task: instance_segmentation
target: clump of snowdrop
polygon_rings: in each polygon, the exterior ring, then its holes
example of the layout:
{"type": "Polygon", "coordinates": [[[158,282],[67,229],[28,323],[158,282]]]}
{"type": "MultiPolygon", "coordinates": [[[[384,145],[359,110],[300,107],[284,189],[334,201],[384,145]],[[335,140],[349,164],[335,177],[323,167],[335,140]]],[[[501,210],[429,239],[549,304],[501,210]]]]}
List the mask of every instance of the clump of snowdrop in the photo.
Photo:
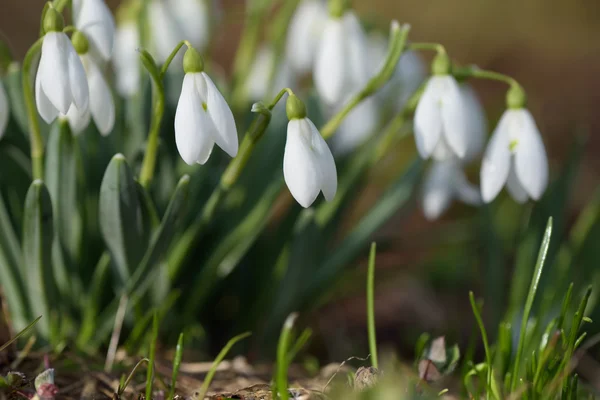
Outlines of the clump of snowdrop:
{"type": "Polygon", "coordinates": [[[328,202],[333,199],[337,190],[337,172],[333,156],[327,144],[311,120],[307,117],[305,105],[292,93],[288,98],[286,104],[286,111],[289,121],[287,131],[287,138],[284,152],[283,169],[285,181],[292,195],[301,206],[307,208],[315,201],[321,191],[328,202]]]}
{"type": "Polygon", "coordinates": [[[432,66],[433,76],[428,80],[424,91],[415,111],[414,122],[415,139],[418,151],[422,158],[427,159],[433,157],[439,160],[447,158],[450,153],[459,158],[465,158],[470,138],[469,137],[470,132],[467,125],[467,112],[464,105],[458,83],[452,75],[450,61],[444,51],[436,56],[432,66]]]}
{"type": "Polygon", "coordinates": [[[498,194],[505,184],[508,191],[517,202],[523,203],[530,199],[539,200],[547,187],[548,179],[548,161],[544,145],[539,130],[531,113],[525,108],[526,102],[526,96],[522,88],[517,84],[513,84],[507,94],[507,109],[502,116],[489,142],[484,155],[481,170],[481,191],[484,202],[491,202],[498,194]]]}
{"type": "Polygon", "coordinates": [[[72,105],[79,110],[86,110],[89,103],[89,90],[85,71],[80,59],[67,35],[63,32],[64,23],[62,15],[51,6],[47,11],[43,26],[45,34],[43,40],[41,55],[36,77],[35,88],[35,95],[38,112],[47,123],[51,123],[60,113],[67,114],[72,105]]]}
{"type": "Polygon", "coordinates": [[[450,206],[455,199],[467,204],[475,206],[480,205],[482,201],[479,188],[468,181],[463,168],[470,162],[476,159],[482,152],[488,128],[486,116],[483,108],[473,89],[467,84],[461,84],[460,91],[466,112],[468,134],[469,140],[464,159],[460,159],[446,148],[437,147],[438,154],[434,156],[434,160],[425,177],[422,196],[422,206],[425,217],[430,220],[438,219],[450,206]]]}
{"type": "Polygon", "coordinates": [[[88,40],[83,32],[78,31],[73,34],[72,42],[84,68],[89,89],[89,106],[82,109],[72,105],[66,115],[70,126],[74,134],[78,134],[88,126],[92,117],[99,131],[103,136],[107,135],[112,131],[115,120],[115,110],[114,101],[109,87],[99,67],[89,52],[89,44],[88,40]]]}
{"type": "Polygon", "coordinates": [[[305,74],[312,70],[315,60],[319,43],[328,17],[327,5],[321,0],[302,0],[298,6],[293,16],[288,29],[286,52],[286,57],[292,69],[298,74],[305,74]]]}
{"type": "Polygon", "coordinates": [[[7,96],[5,91],[4,86],[0,80],[0,140],[4,135],[9,120],[10,112],[10,107],[7,96]]]}
{"type": "Polygon", "coordinates": [[[326,22],[321,38],[315,62],[313,74],[316,88],[322,99],[330,106],[337,106],[364,86],[370,77],[372,70],[369,65],[366,36],[355,13],[351,10],[347,10],[343,7],[335,8],[336,2],[332,2],[329,18],[326,22]]]}
{"type": "Polygon", "coordinates": [[[115,22],[112,14],[103,0],[73,0],[72,5],[73,17],[74,23],[76,28],[85,34],[89,41],[91,53],[100,56],[104,61],[108,61],[111,57],[113,51],[115,32],[115,22]]]}
{"type": "Polygon", "coordinates": [[[193,47],[189,47],[185,53],[183,63],[183,67],[185,74],[175,116],[175,137],[178,150],[182,158],[187,164],[192,165],[196,163],[203,164],[209,159],[215,143],[232,157],[236,157],[238,150],[238,139],[236,126],[232,112],[225,100],[211,79],[204,71],[204,64],[201,56],[193,47]]]}

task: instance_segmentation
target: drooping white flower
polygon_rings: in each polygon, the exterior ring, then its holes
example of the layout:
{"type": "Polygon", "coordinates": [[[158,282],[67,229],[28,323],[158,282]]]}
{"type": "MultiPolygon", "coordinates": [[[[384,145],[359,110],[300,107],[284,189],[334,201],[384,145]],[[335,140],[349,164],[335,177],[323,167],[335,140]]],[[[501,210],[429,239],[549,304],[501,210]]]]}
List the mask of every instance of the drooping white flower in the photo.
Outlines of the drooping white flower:
{"type": "Polygon", "coordinates": [[[342,122],[337,131],[331,140],[332,147],[336,156],[342,156],[348,154],[361,145],[375,132],[379,119],[379,106],[375,97],[369,97],[354,107],[342,122]]]}
{"type": "Polygon", "coordinates": [[[237,130],[232,112],[225,100],[211,79],[203,70],[202,60],[198,52],[191,47],[185,52],[184,63],[185,76],[183,81],[181,93],[177,106],[175,118],[175,137],[178,150],[183,160],[190,165],[195,163],[204,164],[209,158],[215,143],[232,157],[237,156],[238,146],[237,130]]]}
{"type": "Polygon", "coordinates": [[[73,0],[73,18],[76,28],[86,34],[90,43],[92,53],[101,56],[104,61],[108,61],[111,57],[113,51],[115,31],[115,22],[112,14],[103,0],[73,0]]]}
{"type": "Polygon", "coordinates": [[[422,205],[424,214],[427,219],[432,220],[439,218],[449,207],[453,200],[457,199],[467,204],[474,205],[480,205],[482,201],[479,189],[468,181],[462,169],[462,166],[459,160],[454,158],[443,161],[435,161],[430,168],[424,182],[422,197],[422,205]]]}
{"type": "Polygon", "coordinates": [[[180,41],[185,40],[185,33],[182,26],[178,22],[174,13],[175,11],[166,0],[151,0],[148,6],[148,22],[150,27],[152,43],[157,62],[164,63],[180,41]]]}
{"type": "Polygon", "coordinates": [[[509,192],[516,201],[522,203],[529,199],[538,200],[545,191],[548,181],[548,161],[544,145],[539,131],[534,119],[529,111],[524,108],[509,108],[503,114],[487,146],[482,163],[480,174],[482,199],[487,203],[492,201],[498,194],[505,184],[509,192]]]}
{"type": "Polygon", "coordinates": [[[250,100],[255,101],[262,100],[273,95],[282,88],[287,87],[293,87],[294,83],[293,74],[285,58],[276,66],[275,53],[271,47],[265,45],[259,49],[246,80],[247,89],[250,100]],[[270,80],[274,71],[274,80],[272,86],[270,80]]]}
{"type": "Polygon", "coordinates": [[[305,0],[300,2],[290,22],[287,37],[286,56],[293,70],[299,74],[305,74],[311,70],[315,61],[319,43],[328,17],[327,5],[321,0],[305,0]]]}
{"type": "Polygon", "coordinates": [[[422,158],[427,159],[433,155],[437,159],[444,159],[448,156],[440,157],[436,149],[439,145],[459,158],[465,158],[469,143],[468,117],[458,83],[451,75],[434,75],[428,81],[415,112],[414,121],[415,139],[418,151],[422,158]]]}
{"type": "Polygon", "coordinates": [[[311,120],[306,117],[306,110],[300,100],[292,94],[287,101],[286,109],[289,121],[283,162],[284,176],[285,181],[292,195],[301,206],[308,208],[315,200],[321,191],[327,201],[331,201],[334,197],[337,190],[337,171],[332,153],[324,140],[311,120]]]}
{"type": "Polygon", "coordinates": [[[351,11],[346,11],[342,18],[329,17],[325,25],[315,63],[314,72],[315,86],[321,97],[330,105],[337,105],[346,98],[349,94],[354,93],[362,88],[371,76],[372,69],[369,65],[368,54],[365,34],[356,15],[351,11]]]}
{"type": "Polygon", "coordinates": [[[51,31],[44,34],[40,60],[37,72],[35,85],[36,103],[39,113],[46,123],[50,123],[57,117],[59,113],[66,114],[73,103],[79,110],[85,110],[89,103],[89,91],[85,71],[81,62],[67,35],[59,31],[51,31]]]}
{"type": "Polygon", "coordinates": [[[203,51],[209,44],[211,19],[213,17],[211,13],[211,4],[206,0],[168,0],[169,8],[173,10],[173,15],[183,35],[179,40],[189,40],[193,46],[200,51],[203,51]]]}
{"type": "Polygon", "coordinates": [[[467,149],[465,155],[462,159],[462,163],[466,163],[472,161],[481,155],[484,147],[488,132],[488,124],[486,114],[479,98],[471,86],[466,83],[460,84],[460,90],[466,115],[466,126],[468,133],[468,138],[467,149]]]}
{"type": "Polygon", "coordinates": [[[10,112],[10,108],[7,96],[3,85],[0,79],[0,140],[4,134],[9,120],[10,112]]]}
{"type": "Polygon", "coordinates": [[[133,95],[139,91],[141,75],[140,70],[139,55],[137,50],[140,45],[139,30],[135,21],[127,21],[117,26],[115,37],[115,44],[113,61],[116,77],[116,83],[117,91],[122,95],[128,97],[133,95]]]}
{"type": "Polygon", "coordinates": [[[66,115],[70,126],[74,134],[80,134],[88,125],[92,117],[99,132],[104,136],[108,135],[113,129],[115,120],[115,110],[114,101],[109,87],[100,69],[92,57],[88,54],[80,54],[80,58],[85,69],[89,90],[89,107],[81,110],[72,104],[66,115]]]}

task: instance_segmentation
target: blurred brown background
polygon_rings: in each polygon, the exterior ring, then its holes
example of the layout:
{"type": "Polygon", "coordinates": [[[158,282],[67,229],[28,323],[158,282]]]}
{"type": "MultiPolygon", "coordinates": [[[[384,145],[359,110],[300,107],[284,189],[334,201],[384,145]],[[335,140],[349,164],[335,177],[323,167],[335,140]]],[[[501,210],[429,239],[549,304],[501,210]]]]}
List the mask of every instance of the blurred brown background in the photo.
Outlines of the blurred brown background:
{"type": "MultiPolygon", "coordinates": [[[[585,134],[588,139],[583,163],[577,180],[572,213],[587,202],[600,181],[600,0],[354,0],[355,7],[363,17],[385,29],[392,18],[412,24],[411,39],[415,41],[432,41],[444,44],[452,58],[464,64],[474,64],[513,76],[522,83],[529,95],[529,104],[545,140],[551,165],[551,175],[556,176],[577,134],[585,134]]],[[[378,267],[384,277],[386,268],[402,264],[405,269],[378,292],[377,305],[378,324],[396,327],[416,324],[426,329],[438,330],[446,324],[461,324],[460,320],[471,320],[469,313],[456,311],[467,309],[466,297],[445,296],[419,284],[410,270],[411,261],[427,250],[414,246],[428,231],[429,226],[420,215],[413,215],[405,230],[398,232],[391,221],[385,234],[405,243],[393,254],[381,254],[378,258],[378,267]],[[406,242],[413,243],[408,250],[406,242]]],[[[40,12],[45,2],[41,0],[0,0],[0,31],[10,42],[16,54],[21,57],[37,36],[40,12]]],[[[243,21],[244,0],[223,0],[225,15],[212,47],[213,57],[225,67],[229,65],[234,53],[243,21]]],[[[364,333],[364,294],[358,294],[328,306],[319,313],[318,320],[324,329],[331,331],[342,325],[348,330],[339,335],[356,332],[364,333]]],[[[505,85],[495,82],[477,82],[475,86],[489,111],[490,121],[495,121],[504,108],[505,85]]],[[[400,333],[396,329],[382,330],[392,336],[380,339],[393,341],[400,333]]],[[[364,194],[366,203],[377,194],[371,191],[364,194]]],[[[107,0],[115,8],[120,1],[107,0]]]]}

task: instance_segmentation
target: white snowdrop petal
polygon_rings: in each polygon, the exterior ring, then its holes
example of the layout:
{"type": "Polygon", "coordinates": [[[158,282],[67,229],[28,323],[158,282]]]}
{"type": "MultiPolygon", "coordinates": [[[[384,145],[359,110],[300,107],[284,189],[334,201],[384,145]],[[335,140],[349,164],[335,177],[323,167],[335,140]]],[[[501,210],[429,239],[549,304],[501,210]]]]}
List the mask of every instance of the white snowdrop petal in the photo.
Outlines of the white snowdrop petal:
{"type": "Polygon", "coordinates": [[[176,21],[172,11],[164,0],[152,0],[148,7],[149,22],[152,27],[152,40],[158,63],[164,63],[173,49],[181,40],[185,39],[185,35],[176,21]]]}
{"type": "Polygon", "coordinates": [[[309,72],[313,65],[320,37],[323,31],[328,14],[326,5],[320,0],[306,0],[300,2],[293,16],[288,29],[286,52],[286,56],[294,70],[301,74],[309,72]]]}
{"type": "Polygon", "coordinates": [[[90,111],[89,107],[82,110],[78,109],[74,104],[72,104],[66,116],[67,119],[72,132],[74,135],[78,135],[84,130],[88,127],[91,118],[90,111]]]}
{"type": "Polygon", "coordinates": [[[507,110],[502,116],[489,142],[485,151],[480,172],[481,192],[483,201],[487,203],[491,202],[498,194],[506,182],[510,170],[511,158],[508,127],[510,123],[510,114],[507,110]]]}
{"type": "Polygon", "coordinates": [[[347,63],[350,83],[349,91],[354,92],[361,89],[374,74],[374,70],[369,64],[370,60],[366,56],[368,53],[368,48],[366,36],[362,27],[355,13],[351,11],[344,13],[343,20],[345,36],[345,41],[348,51],[348,59],[343,61],[347,63]]]}
{"type": "Polygon", "coordinates": [[[306,117],[305,119],[301,120],[301,123],[306,123],[311,133],[311,141],[312,147],[316,154],[317,162],[321,173],[320,188],[326,200],[329,201],[333,200],[337,191],[337,172],[335,162],[332,153],[327,144],[312,121],[306,117]]]}
{"type": "Polygon", "coordinates": [[[170,7],[173,11],[174,16],[185,38],[190,41],[197,50],[203,51],[209,42],[210,26],[210,13],[208,1],[190,0],[169,0],[170,7]]]}
{"type": "Polygon", "coordinates": [[[89,62],[87,70],[88,80],[90,95],[90,104],[89,108],[93,117],[95,123],[100,133],[105,136],[111,132],[114,126],[115,118],[115,107],[113,98],[109,87],[99,68],[93,62],[89,62]]]}
{"type": "Polygon", "coordinates": [[[517,134],[517,143],[514,157],[516,174],[522,186],[533,200],[539,200],[547,187],[548,181],[548,160],[544,145],[541,136],[534,119],[529,111],[525,109],[517,110],[519,131],[517,134]]]}
{"type": "Polygon", "coordinates": [[[334,105],[340,102],[344,97],[349,88],[346,87],[347,83],[347,69],[349,68],[345,45],[344,29],[342,20],[338,19],[329,19],[326,24],[322,37],[315,63],[314,74],[313,73],[316,88],[321,97],[330,105],[334,105]]]}
{"type": "Polygon", "coordinates": [[[36,105],[38,112],[44,121],[49,125],[58,116],[59,112],[54,106],[43,91],[41,84],[40,70],[39,67],[36,75],[35,86],[35,91],[36,105]]]}
{"type": "Polygon", "coordinates": [[[362,102],[354,108],[352,110],[341,123],[338,132],[332,137],[332,146],[336,155],[344,155],[351,152],[366,141],[375,130],[378,122],[378,104],[374,97],[370,97],[362,102]]]}
{"type": "Polygon", "coordinates": [[[438,77],[443,80],[443,92],[441,100],[441,109],[443,129],[443,133],[449,146],[458,157],[462,159],[466,155],[469,139],[469,135],[468,126],[466,118],[466,114],[462,96],[458,85],[455,79],[450,76],[438,77]]]}
{"type": "Polygon", "coordinates": [[[214,140],[219,147],[220,147],[232,157],[237,155],[239,143],[238,142],[237,130],[234,118],[231,109],[213,82],[207,74],[203,72],[197,79],[203,78],[206,85],[207,93],[206,104],[207,102],[207,111],[216,129],[214,140]]]}
{"type": "Polygon", "coordinates": [[[458,159],[455,159],[453,166],[454,174],[453,183],[455,196],[463,203],[475,206],[481,205],[483,201],[479,187],[469,182],[464,172],[458,159]]]}
{"type": "Polygon", "coordinates": [[[285,181],[292,195],[301,206],[308,208],[316,199],[320,191],[321,175],[319,166],[316,161],[309,142],[311,132],[306,130],[310,128],[303,120],[293,119],[288,124],[286,143],[284,152],[283,169],[285,181]]]}
{"type": "Polygon", "coordinates": [[[511,165],[509,173],[506,184],[507,189],[511,196],[516,202],[520,203],[524,203],[528,200],[528,196],[527,192],[521,184],[516,174],[514,162],[513,158],[511,165]]]}
{"type": "Polygon", "coordinates": [[[3,85],[0,80],[0,139],[4,135],[9,118],[10,114],[10,109],[8,99],[3,85]]]}
{"type": "Polygon", "coordinates": [[[81,60],[71,44],[67,48],[68,66],[69,82],[72,99],[73,104],[79,109],[83,110],[89,107],[89,89],[86,74],[81,60]]]}
{"type": "Polygon", "coordinates": [[[417,148],[422,158],[426,159],[430,157],[440,139],[442,128],[442,118],[439,105],[440,97],[440,86],[437,77],[431,77],[415,110],[414,123],[415,139],[417,148]]]}
{"type": "MultiPolygon", "coordinates": [[[[249,98],[253,101],[257,101],[262,100],[266,97],[272,70],[276,66],[273,64],[275,55],[271,47],[267,46],[263,46],[259,50],[255,57],[253,64],[247,77],[247,89],[249,98]]],[[[276,88],[285,87],[277,84],[276,88]]]]}
{"type": "Polygon", "coordinates": [[[466,162],[471,161],[481,153],[485,144],[485,139],[488,132],[488,125],[486,115],[481,103],[477,95],[471,86],[467,84],[460,85],[460,90],[466,112],[468,135],[468,145],[464,160],[466,162]]]}
{"type": "Polygon", "coordinates": [[[72,98],[71,87],[69,83],[69,65],[68,61],[69,53],[69,47],[73,48],[69,39],[63,32],[49,32],[44,36],[40,61],[38,69],[38,76],[43,91],[56,109],[61,113],[66,114],[72,102],[72,98]]]}
{"type": "Polygon", "coordinates": [[[423,213],[428,220],[433,220],[438,218],[447,210],[451,203],[453,194],[452,181],[452,171],[448,167],[447,162],[435,162],[432,165],[425,179],[423,188],[422,201],[423,213]]]}
{"type": "Polygon", "coordinates": [[[101,56],[106,61],[110,59],[113,51],[114,42],[115,22],[112,14],[103,0],[78,0],[78,7],[73,6],[76,27],[85,33],[90,43],[91,48],[101,56]]]}
{"type": "Polygon", "coordinates": [[[195,74],[186,74],[183,81],[181,94],[177,106],[175,118],[175,139],[178,150],[182,158],[188,165],[192,165],[200,161],[206,162],[211,153],[214,142],[213,138],[215,128],[210,118],[203,108],[201,103],[203,103],[195,83],[195,74]]]}
{"type": "Polygon", "coordinates": [[[136,23],[127,23],[118,27],[115,34],[115,42],[113,59],[116,75],[117,90],[121,95],[130,96],[138,92],[140,77],[140,67],[138,59],[138,55],[136,50],[139,46],[139,33],[136,23]]]}

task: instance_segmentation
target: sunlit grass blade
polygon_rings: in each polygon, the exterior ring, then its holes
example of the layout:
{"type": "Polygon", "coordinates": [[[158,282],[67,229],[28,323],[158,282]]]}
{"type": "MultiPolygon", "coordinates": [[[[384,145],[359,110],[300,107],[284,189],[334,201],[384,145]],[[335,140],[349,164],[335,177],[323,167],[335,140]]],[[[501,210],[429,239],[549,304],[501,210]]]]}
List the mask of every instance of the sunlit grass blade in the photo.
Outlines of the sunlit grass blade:
{"type": "Polygon", "coordinates": [[[173,365],[171,384],[168,396],[167,395],[167,400],[173,400],[174,398],[177,379],[182,360],[183,354],[183,347],[184,335],[185,334],[181,333],[177,343],[173,365]]]}
{"type": "Polygon", "coordinates": [[[152,398],[153,383],[154,377],[154,369],[156,353],[157,339],[158,341],[159,323],[158,312],[155,312],[153,320],[153,324],[152,335],[150,345],[149,359],[148,366],[146,381],[146,385],[145,398],[149,400],[152,398]]]}
{"type": "Polygon", "coordinates": [[[469,293],[469,298],[473,313],[475,317],[480,330],[484,346],[486,358],[487,367],[486,382],[486,399],[489,399],[492,386],[492,370],[493,366],[491,353],[488,341],[487,333],[481,316],[479,308],[475,300],[474,295],[471,290],[469,293]]]}
{"type": "Polygon", "coordinates": [[[0,352],[7,348],[9,346],[17,340],[36,324],[42,317],[43,316],[38,316],[36,319],[18,333],[11,339],[7,342],[0,346],[0,352]]]}
{"type": "Polygon", "coordinates": [[[290,350],[288,354],[288,364],[291,364],[292,361],[308,341],[312,335],[312,331],[310,328],[306,328],[298,338],[295,343],[294,345],[290,350]]]}
{"type": "Polygon", "coordinates": [[[219,365],[223,360],[226,356],[229,351],[235,344],[251,335],[251,332],[245,332],[230,339],[217,356],[213,362],[209,371],[206,376],[204,381],[201,387],[197,392],[196,399],[202,400],[205,396],[208,391],[211,382],[216,372],[219,365]]]}
{"type": "Polygon", "coordinates": [[[374,305],[374,291],[376,244],[374,241],[371,245],[368,265],[367,286],[367,319],[368,333],[369,349],[371,356],[372,366],[378,369],[377,343],[376,340],[375,314],[374,305]]]}
{"type": "Polygon", "coordinates": [[[285,322],[282,329],[277,348],[277,361],[275,381],[275,386],[273,389],[273,397],[282,400],[289,400],[288,385],[288,369],[290,360],[288,357],[290,344],[292,340],[293,328],[294,323],[297,317],[297,313],[291,313],[288,317],[285,322]]]}
{"type": "Polygon", "coordinates": [[[142,364],[143,363],[148,363],[151,361],[147,358],[144,358],[137,362],[136,364],[126,379],[122,380],[119,385],[117,389],[117,396],[121,396],[124,392],[133,378],[134,375],[137,370],[142,364]]]}
{"type": "Polygon", "coordinates": [[[515,391],[519,378],[519,370],[524,349],[526,330],[527,325],[540,279],[543,270],[552,232],[552,216],[548,220],[546,228],[539,251],[538,257],[523,313],[520,330],[518,345],[512,373],[511,392],[515,391]]]}

